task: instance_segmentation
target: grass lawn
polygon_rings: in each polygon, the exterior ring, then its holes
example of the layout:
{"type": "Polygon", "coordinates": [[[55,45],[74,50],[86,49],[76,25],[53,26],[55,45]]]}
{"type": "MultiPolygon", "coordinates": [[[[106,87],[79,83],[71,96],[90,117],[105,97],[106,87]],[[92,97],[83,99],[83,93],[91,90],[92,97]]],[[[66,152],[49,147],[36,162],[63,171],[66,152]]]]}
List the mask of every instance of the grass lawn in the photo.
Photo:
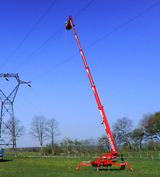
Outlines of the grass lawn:
{"type": "Polygon", "coordinates": [[[144,176],[145,177],[159,177],[160,175],[160,160],[158,159],[135,159],[137,158],[129,159],[125,159],[125,161],[129,163],[134,170],[134,172],[133,172],[127,167],[123,170],[119,169],[122,167],[116,166],[112,166],[110,171],[106,170],[106,168],[102,167],[100,169],[99,173],[96,172],[96,168],[91,166],[81,166],[78,171],[75,170],[79,163],[79,162],[87,160],[92,160],[92,157],[91,159],[85,158],[79,158],[47,157],[20,157],[14,158],[10,157],[6,157],[5,159],[4,157],[4,162],[0,162],[0,176],[5,177],[60,177],[91,177],[104,176],[119,177],[117,176],[124,177],[133,176],[140,177],[144,176]]]}

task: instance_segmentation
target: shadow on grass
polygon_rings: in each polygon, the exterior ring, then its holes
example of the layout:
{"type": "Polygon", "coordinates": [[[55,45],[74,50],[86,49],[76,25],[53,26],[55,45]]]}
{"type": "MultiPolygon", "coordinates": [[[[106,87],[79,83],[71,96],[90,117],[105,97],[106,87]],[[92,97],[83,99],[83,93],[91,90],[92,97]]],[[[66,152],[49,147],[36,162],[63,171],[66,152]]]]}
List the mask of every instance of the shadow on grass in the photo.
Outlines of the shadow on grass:
{"type": "Polygon", "coordinates": [[[109,169],[111,168],[107,169],[106,167],[106,169],[102,168],[104,169],[99,168],[99,171],[117,171],[124,170],[125,169],[125,165],[122,165],[124,166],[120,166],[122,167],[118,169],[109,169]]]}
{"type": "Polygon", "coordinates": [[[6,162],[13,161],[13,159],[6,159],[2,161],[0,161],[0,163],[6,162]]]}

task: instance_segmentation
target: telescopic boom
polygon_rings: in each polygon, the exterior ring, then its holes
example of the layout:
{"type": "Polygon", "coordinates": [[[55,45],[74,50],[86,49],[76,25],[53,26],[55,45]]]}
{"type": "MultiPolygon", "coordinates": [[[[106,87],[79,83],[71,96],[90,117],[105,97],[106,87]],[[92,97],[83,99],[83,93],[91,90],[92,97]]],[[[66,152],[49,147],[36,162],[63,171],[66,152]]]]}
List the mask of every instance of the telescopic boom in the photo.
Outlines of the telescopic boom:
{"type": "Polygon", "coordinates": [[[67,22],[66,23],[66,27],[65,25],[66,30],[70,30],[72,27],[74,34],[75,38],[77,42],[81,56],[89,79],[93,93],[95,97],[101,117],[102,117],[102,123],[104,124],[106,132],[108,139],[109,145],[110,143],[110,148],[111,148],[109,153],[101,155],[101,157],[96,159],[93,160],[95,161],[84,161],[79,164],[76,170],[78,170],[81,165],[89,165],[96,166],[97,168],[97,172],[99,171],[99,167],[102,166],[106,166],[109,168],[112,164],[122,166],[127,165],[133,172],[133,170],[127,162],[121,161],[115,161],[111,160],[114,159],[117,157],[117,153],[118,153],[115,145],[113,136],[108,123],[107,118],[105,114],[103,106],[101,103],[96,87],[93,81],[93,79],[90,72],[89,67],[88,67],[86,59],[82,49],[77,35],[74,26],[73,21],[71,16],[69,16],[69,18],[67,22]]]}
{"type": "Polygon", "coordinates": [[[100,112],[100,114],[102,118],[102,123],[104,124],[105,128],[108,138],[109,143],[111,148],[111,152],[115,155],[117,154],[117,152],[113,137],[112,133],[111,132],[110,127],[107,120],[103,106],[101,103],[97,90],[92,77],[91,74],[91,73],[87,64],[87,62],[84,54],[82,49],[77,35],[74,27],[73,21],[71,16],[69,16],[69,19],[66,24],[66,29],[69,30],[72,28],[79,48],[85,68],[88,75],[88,76],[91,86],[92,89],[98,106],[98,108],[100,112]]]}

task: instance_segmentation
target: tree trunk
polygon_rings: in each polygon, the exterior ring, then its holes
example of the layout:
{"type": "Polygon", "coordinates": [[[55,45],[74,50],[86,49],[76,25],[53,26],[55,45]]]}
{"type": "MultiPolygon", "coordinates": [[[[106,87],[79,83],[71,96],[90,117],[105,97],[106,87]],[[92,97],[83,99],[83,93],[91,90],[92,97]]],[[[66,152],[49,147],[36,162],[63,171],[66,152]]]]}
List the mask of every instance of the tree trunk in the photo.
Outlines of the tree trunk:
{"type": "Polygon", "coordinates": [[[54,144],[53,133],[52,136],[52,157],[54,154],[54,144]]]}
{"type": "Polygon", "coordinates": [[[43,140],[41,135],[40,145],[41,147],[41,152],[43,155],[43,140]]]}

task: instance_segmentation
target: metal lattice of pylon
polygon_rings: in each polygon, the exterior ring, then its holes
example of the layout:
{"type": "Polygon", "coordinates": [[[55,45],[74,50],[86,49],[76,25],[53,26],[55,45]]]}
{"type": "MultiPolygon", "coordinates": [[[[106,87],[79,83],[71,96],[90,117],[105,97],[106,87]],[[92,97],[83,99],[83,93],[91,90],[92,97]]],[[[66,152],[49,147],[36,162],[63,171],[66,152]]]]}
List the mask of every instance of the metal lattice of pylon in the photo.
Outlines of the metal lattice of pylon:
{"type": "Polygon", "coordinates": [[[13,105],[17,92],[19,88],[20,84],[28,84],[26,85],[30,86],[29,82],[25,82],[20,80],[19,76],[16,72],[16,74],[12,73],[11,74],[7,73],[0,73],[0,78],[4,78],[6,81],[10,81],[11,77],[13,80],[13,78],[17,80],[16,85],[13,90],[11,89],[7,96],[2,90],[0,85],[0,100],[1,104],[0,121],[0,145],[12,145],[13,150],[15,150],[16,146],[16,140],[15,129],[14,112],[13,105]],[[2,136],[2,124],[4,124],[6,129],[10,127],[7,127],[4,121],[4,117],[8,114],[9,116],[12,120],[12,129],[10,129],[12,136],[11,140],[10,138],[11,143],[6,141],[2,136]]]}

